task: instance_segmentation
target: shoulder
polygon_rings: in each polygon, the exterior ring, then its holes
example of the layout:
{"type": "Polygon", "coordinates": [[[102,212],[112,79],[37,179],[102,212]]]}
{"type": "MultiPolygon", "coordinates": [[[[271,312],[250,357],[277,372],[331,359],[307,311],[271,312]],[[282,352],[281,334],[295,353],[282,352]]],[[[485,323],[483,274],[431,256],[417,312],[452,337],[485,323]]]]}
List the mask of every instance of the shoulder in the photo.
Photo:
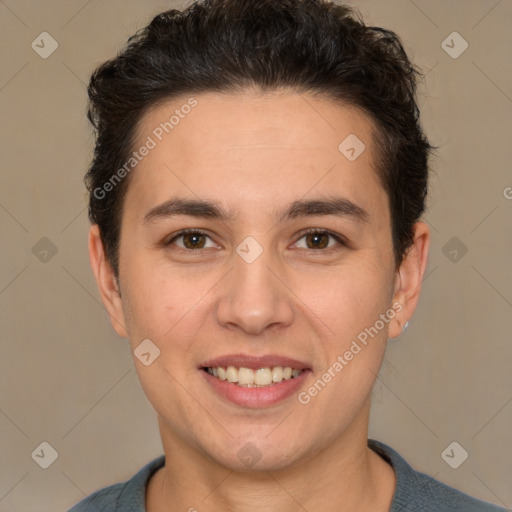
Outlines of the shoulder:
{"type": "Polygon", "coordinates": [[[393,466],[396,476],[396,487],[390,512],[483,512],[507,512],[506,509],[472,497],[431,477],[415,470],[394,450],[383,443],[370,439],[367,445],[393,466]]]}
{"type": "Polygon", "coordinates": [[[117,509],[117,504],[119,496],[125,485],[125,483],[120,483],[98,490],[72,507],[68,512],[115,512],[117,509]]]}
{"type": "Polygon", "coordinates": [[[147,464],[136,473],[133,477],[126,481],[102,488],[82,500],[72,507],[68,512],[145,512],[145,493],[147,484],[152,475],[159,469],[165,465],[165,456],[161,455],[147,464]]]}

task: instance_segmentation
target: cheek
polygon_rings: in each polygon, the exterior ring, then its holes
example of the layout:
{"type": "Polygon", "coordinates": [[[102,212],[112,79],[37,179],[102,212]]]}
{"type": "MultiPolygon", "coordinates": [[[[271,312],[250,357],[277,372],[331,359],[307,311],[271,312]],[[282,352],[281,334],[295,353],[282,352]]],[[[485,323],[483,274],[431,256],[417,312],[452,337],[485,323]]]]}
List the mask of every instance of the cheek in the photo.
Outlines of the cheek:
{"type": "Polygon", "coordinates": [[[213,288],[218,277],[206,274],[187,275],[187,272],[161,265],[152,261],[144,264],[134,259],[132,264],[128,268],[131,272],[123,303],[129,327],[129,335],[133,345],[146,338],[152,339],[162,349],[175,351],[180,349],[179,344],[180,339],[187,340],[187,331],[191,326],[192,319],[203,312],[204,305],[208,302],[207,298],[208,292],[213,288]]]}
{"type": "Polygon", "coordinates": [[[385,312],[389,305],[389,286],[382,269],[371,265],[362,265],[358,268],[345,269],[341,268],[333,272],[331,276],[325,277],[322,281],[315,282],[315,286],[304,287],[300,297],[307,297],[306,301],[311,310],[331,328],[332,337],[342,346],[350,339],[354,338],[363,330],[375,324],[380,314],[385,312]]]}
{"type": "Polygon", "coordinates": [[[322,317],[335,333],[330,336],[331,343],[323,342],[322,347],[325,352],[322,366],[306,391],[305,401],[310,399],[317,411],[329,411],[334,431],[336,425],[343,425],[347,428],[356,413],[366,402],[370,394],[378,374],[386,348],[389,321],[394,317],[390,314],[386,317],[387,321],[383,321],[381,315],[391,310],[387,302],[387,296],[379,286],[365,286],[361,283],[356,287],[341,287],[324,294],[323,299],[327,304],[335,304],[330,311],[332,315],[322,317]]]}
{"type": "Polygon", "coordinates": [[[176,305],[180,303],[180,287],[175,286],[173,282],[165,282],[153,266],[140,264],[135,260],[126,269],[126,283],[123,296],[123,307],[128,328],[129,337],[133,345],[146,338],[161,340],[165,333],[171,329],[177,314],[176,305]]]}
{"type": "Polygon", "coordinates": [[[382,268],[378,269],[373,265],[345,272],[340,270],[329,280],[325,280],[322,292],[309,297],[316,304],[310,308],[330,327],[330,335],[322,341],[322,348],[325,352],[319,377],[318,390],[311,390],[313,394],[322,389],[324,384],[327,389],[319,393],[318,405],[338,404],[340,408],[337,413],[341,416],[340,421],[348,420],[343,411],[360,406],[372,388],[385,352],[389,322],[392,318],[393,311],[382,320],[380,316],[390,309],[389,294],[382,268]]]}

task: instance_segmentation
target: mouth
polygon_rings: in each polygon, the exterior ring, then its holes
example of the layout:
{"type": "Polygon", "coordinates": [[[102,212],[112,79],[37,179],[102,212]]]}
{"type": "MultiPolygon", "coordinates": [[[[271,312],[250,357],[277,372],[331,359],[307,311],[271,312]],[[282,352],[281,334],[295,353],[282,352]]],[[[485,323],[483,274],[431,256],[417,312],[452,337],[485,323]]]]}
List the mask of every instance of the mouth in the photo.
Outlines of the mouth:
{"type": "Polygon", "coordinates": [[[254,388],[269,387],[297,377],[306,370],[302,369],[293,368],[289,366],[284,367],[282,366],[266,367],[254,369],[245,367],[238,367],[230,365],[228,366],[202,367],[202,369],[214,377],[222,381],[226,381],[241,387],[254,388]]]}
{"type": "Polygon", "coordinates": [[[197,368],[204,376],[205,382],[216,395],[230,402],[243,407],[253,408],[270,407],[290,397],[304,386],[308,375],[312,372],[312,368],[305,363],[291,358],[275,355],[269,355],[256,357],[243,354],[233,354],[206,361],[197,368]]]}

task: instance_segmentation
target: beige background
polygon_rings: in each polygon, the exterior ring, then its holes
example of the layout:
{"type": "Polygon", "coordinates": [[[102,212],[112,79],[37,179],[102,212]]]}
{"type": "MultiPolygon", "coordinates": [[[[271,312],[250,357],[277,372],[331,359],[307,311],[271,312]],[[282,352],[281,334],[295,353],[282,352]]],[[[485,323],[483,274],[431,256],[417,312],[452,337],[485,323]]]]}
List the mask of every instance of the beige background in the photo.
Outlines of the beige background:
{"type": "MultiPolygon", "coordinates": [[[[146,24],[156,12],[183,4],[153,0],[45,0],[5,0],[0,2],[1,66],[0,72],[1,158],[0,224],[2,231],[2,263],[0,273],[1,346],[0,369],[0,512],[63,511],[96,489],[126,479],[162,451],[155,416],[139,385],[126,341],[115,334],[100,300],[87,257],[87,220],[83,175],[91,156],[92,138],[85,116],[86,83],[94,67],[116,54],[129,35],[146,24]],[[42,469],[30,455],[45,441],[57,451],[59,458],[47,469],[42,469]],[[30,46],[46,30],[60,45],[52,55],[44,60],[30,46]],[[48,245],[47,237],[57,249],[56,254],[42,252],[48,245]]],[[[427,75],[420,100],[425,128],[433,143],[441,147],[434,161],[428,214],[424,217],[432,227],[433,240],[420,305],[404,336],[391,342],[375,391],[369,435],[393,446],[416,468],[477,497],[512,508],[512,268],[512,184],[511,161],[512,63],[511,0],[418,0],[368,1],[355,2],[369,23],[393,29],[401,35],[411,56],[427,75]],[[455,30],[470,44],[467,50],[455,60],[444,51],[440,43],[455,30]],[[449,467],[440,454],[454,440],[470,454],[458,470],[449,467]]]]}

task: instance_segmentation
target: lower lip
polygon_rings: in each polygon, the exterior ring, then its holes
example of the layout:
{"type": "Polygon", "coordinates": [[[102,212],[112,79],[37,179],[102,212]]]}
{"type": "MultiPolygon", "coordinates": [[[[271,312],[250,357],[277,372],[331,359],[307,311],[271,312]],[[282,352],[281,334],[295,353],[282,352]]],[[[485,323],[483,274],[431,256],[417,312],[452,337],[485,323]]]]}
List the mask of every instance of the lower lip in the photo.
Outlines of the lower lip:
{"type": "Polygon", "coordinates": [[[206,370],[200,370],[207,382],[213,389],[217,393],[231,402],[241,406],[252,408],[260,408],[273,405],[287,398],[296,392],[303,384],[305,379],[311,370],[305,370],[300,373],[298,377],[293,378],[265,387],[243,387],[218,378],[210,375],[206,370]]]}

